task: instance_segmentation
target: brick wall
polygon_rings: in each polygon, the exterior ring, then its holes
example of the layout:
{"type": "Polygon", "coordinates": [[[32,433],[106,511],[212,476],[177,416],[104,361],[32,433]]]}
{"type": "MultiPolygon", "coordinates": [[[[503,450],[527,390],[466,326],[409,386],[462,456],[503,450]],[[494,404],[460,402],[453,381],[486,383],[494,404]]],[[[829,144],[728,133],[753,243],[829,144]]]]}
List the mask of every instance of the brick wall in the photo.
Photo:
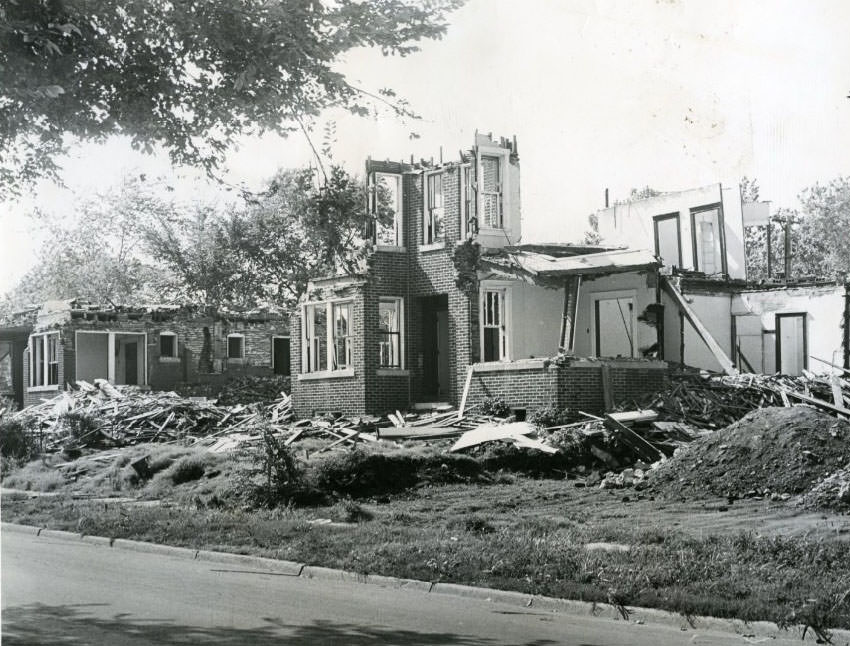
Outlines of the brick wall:
{"type": "Polygon", "coordinates": [[[614,402],[626,403],[643,395],[661,390],[667,384],[668,374],[667,364],[660,361],[589,361],[577,360],[568,365],[557,366],[545,361],[517,362],[505,365],[503,369],[494,369],[486,364],[473,374],[467,405],[473,405],[488,397],[501,397],[512,407],[533,410],[549,404],[595,414],[603,413],[605,408],[602,384],[602,364],[609,366],[614,402]],[[521,368],[525,365],[534,367],[521,368]]]}

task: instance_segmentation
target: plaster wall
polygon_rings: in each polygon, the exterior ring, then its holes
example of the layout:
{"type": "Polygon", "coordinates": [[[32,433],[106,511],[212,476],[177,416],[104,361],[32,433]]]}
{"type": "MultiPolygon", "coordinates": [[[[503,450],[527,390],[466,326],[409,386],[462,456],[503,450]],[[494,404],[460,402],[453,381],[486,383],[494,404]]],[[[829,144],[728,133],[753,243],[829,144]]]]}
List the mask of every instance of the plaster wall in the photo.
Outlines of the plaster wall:
{"type": "MultiPolygon", "coordinates": [[[[692,309],[720,346],[730,358],[734,357],[731,338],[731,294],[686,294],[692,309]]],[[[684,352],[683,363],[691,366],[719,372],[723,372],[720,364],[689,322],[684,320],[684,352]]],[[[671,302],[669,307],[675,309],[676,305],[671,302]]]]}
{"type": "Polygon", "coordinates": [[[91,333],[77,332],[76,337],[76,379],[91,382],[97,378],[107,379],[108,373],[108,334],[102,333],[91,333]]]}

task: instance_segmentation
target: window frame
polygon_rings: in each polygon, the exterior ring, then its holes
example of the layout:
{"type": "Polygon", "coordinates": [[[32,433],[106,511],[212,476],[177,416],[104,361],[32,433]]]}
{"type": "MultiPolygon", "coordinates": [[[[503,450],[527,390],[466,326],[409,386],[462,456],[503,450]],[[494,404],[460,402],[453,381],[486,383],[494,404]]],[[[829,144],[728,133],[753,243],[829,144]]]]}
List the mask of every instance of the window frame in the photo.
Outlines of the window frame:
{"type": "Polygon", "coordinates": [[[476,202],[476,216],[478,232],[489,232],[510,231],[514,222],[508,221],[508,216],[511,212],[510,183],[510,150],[499,147],[487,146],[480,146],[476,152],[476,176],[475,180],[476,202]],[[499,159],[499,218],[502,226],[495,227],[487,225],[483,220],[484,208],[483,173],[483,157],[494,157],[499,159]]]}
{"type": "Polygon", "coordinates": [[[443,169],[435,171],[423,173],[423,212],[422,245],[425,246],[444,244],[446,238],[445,225],[445,193],[443,184],[444,174],[443,169]],[[431,203],[431,178],[439,178],[438,182],[440,189],[439,193],[441,202],[440,206],[433,206],[431,203]],[[437,238],[434,234],[436,219],[434,214],[438,212],[442,225],[442,236],[437,238]]]}
{"type": "Polygon", "coordinates": [[[706,212],[713,211],[717,212],[718,231],[720,254],[721,275],[728,275],[726,251],[725,224],[722,202],[717,203],[691,208],[690,213],[691,236],[693,259],[693,265],[694,271],[703,271],[699,266],[699,257],[697,241],[696,216],[706,212]]]}
{"type": "Polygon", "coordinates": [[[638,336],[637,303],[637,290],[621,290],[596,292],[591,294],[591,322],[592,326],[591,345],[591,355],[600,358],[601,333],[599,315],[599,301],[608,300],[630,300],[632,305],[630,314],[629,329],[631,337],[630,342],[631,358],[638,358],[639,349],[638,336]]]}
{"type": "Polygon", "coordinates": [[[352,369],[353,341],[353,301],[349,300],[343,300],[341,301],[331,301],[329,310],[331,315],[330,336],[332,343],[328,348],[333,348],[333,353],[328,353],[329,371],[342,371],[352,369]],[[348,315],[346,319],[346,333],[342,335],[338,336],[337,321],[337,311],[345,307],[348,311],[348,315]],[[337,342],[340,337],[343,341],[343,352],[345,361],[340,363],[337,353],[337,342]]]}
{"type": "Polygon", "coordinates": [[[300,346],[301,362],[299,378],[309,375],[314,376],[353,376],[354,364],[354,340],[353,323],[355,315],[355,301],[352,297],[319,301],[312,301],[301,304],[301,341],[300,346]],[[346,305],[350,306],[350,328],[348,336],[349,342],[347,346],[348,362],[343,368],[334,368],[336,349],[334,336],[336,324],[334,316],[334,306],[346,305]],[[315,322],[313,318],[308,317],[308,311],[324,310],[327,323],[325,332],[326,354],[324,365],[320,365],[318,355],[310,352],[312,342],[320,337],[315,336],[315,322]],[[308,331],[314,332],[312,337],[307,336],[308,331]]]}
{"type": "Polygon", "coordinates": [[[774,329],[775,339],[775,363],[774,368],[776,373],[785,374],[781,372],[782,367],[781,336],[781,320],[787,318],[801,318],[803,325],[802,331],[803,341],[803,370],[808,370],[809,365],[808,358],[808,312],[785,312],[785,313],[775,313],[774,329]]]}
{"type": "Polygon", "coordinates": [[[468,163],[460,164],[459,177],[459,193],[461,237],[463,239],[472,238],[477,232],[478,226],[477,219],[472,215],[473,195],[474,191],[472,187],[472,165],[468,163]]]}
{"type": "Polygon", "coordinates": [[[378,247],[404,247],[403,234],[403,208],[404,204],[403,189],[403,174],[384,171],[373,170],[369,173],[368,182],[368,209],[373,222],[372,241],[378,247]],[[385,176],[393,178],[397,181],[398,188],[396,208],[393,226],[394,232],[394,244],[389,245],[380,243],[377,238],[378,229],[377,212],[377,189],[379,176],[385,176]]]}
{"type": "Polygon", "coordinates": [[[240,362],[245,360],[246,354],[246,339],[244,334],[240,333],[229,333],[226,337],[226,358],[228,362],[240,362]],[[240,348],[240,357],[230,357],[230,343],[231,339],[241,339],[240,348]]]}
{"type": "Polygon", "coordinates": [[[272,335],[270,341],[270,364],[273,374],[278,374],[274,372],[276,368],[275,361],[275,339],[288,339],[290,342],[289,352],[290,356],[290,360],[288,368],[289,372],[285,374],[281,373],[279,376],[291,377],[291,368],[292,364],[291,359],[291,335],[272,335]]]}
{"type": "Polygon", "coordinates": [[[404,332],[405,328],[404,309],[404,299],[401,297],[379,297],[379,303],[378,334],[379,338],[378,345],[378,368],[381,370],[405,370],[405,337],[404,332]],[[385,365],[382,361],[382,354],[381,350],[383,342],[380,337],[385,334],[393,334],[397,335],[398,359],[395,365],[385,365]],[[383,303],[393,303],[396,307],[396,314],[398,331],[394,332],[385,332],[380,329],[380,305],[383,303]]]}
{"type": "Polygon", "coordinates": [[[512,353],[511,331],[512,327],[511,306],[511,293],[510,285],[504,282],[495,282],[489,281],[481,286],[479,306],[480,310],[479,318],[480,334],[480,358],[482,363],[502,363],[511,361],[512,353]],[[497,359],[486,360],[485,355],[485,329],[492,329],[499,328],[499,348],[501,356],[497,359]],[[487,324],[487,293],[497,293],[500,297],[500,325],[487,324]]]}
{"type": "Polygon", "coordinates": [[[159,359],[162,361],[172,361],[176,359],[179,360],[178,337],[177,333],[166,330],[159,333],[159,346],[160,354],[159,359]],[[162,354],[162,336],[173,337],[173,354],[162,354]]]}
{"type": "Polygon", "coordinates": [[[670,213],[659,215],[653,217],[653,224],[655,251],[656,256],[663,261],[660,251],[659,223],[668,220],[675,219],[676,223],[676,230],[678,254],[678,263],[677,268],[683,269],[683,257],[681,231],[681,220],[679,211],[670,213]]]}
{"type": "Polygon", "coordinates": [[[59,331],[47,331],[30,335],[27,346],[29,355],[28,360],[29,373],[28,390],[59,390],[59,373],[61,338],[59,331]],[[36,380],[36,347],[37,343],[40,347],[39,355],[40,371],[39,375],[40,379],[36,380]],[[55,352],[55,359],[51,361],[51,339],[53,339],[52,347],[55,352]],[[55,368],[55,377],[51,379],[55,368]]]}

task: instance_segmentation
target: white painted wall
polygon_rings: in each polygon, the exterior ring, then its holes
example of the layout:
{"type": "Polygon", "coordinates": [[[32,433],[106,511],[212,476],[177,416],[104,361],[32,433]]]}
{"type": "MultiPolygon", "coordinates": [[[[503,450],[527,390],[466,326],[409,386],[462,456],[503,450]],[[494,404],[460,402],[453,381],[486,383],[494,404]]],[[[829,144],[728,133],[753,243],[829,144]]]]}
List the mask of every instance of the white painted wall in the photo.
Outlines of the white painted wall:
{"type": "MultiPolygon", "coordinates": [[[[647,306],[655,302],[656,293],[653,273],[630,272],[600,277],[595,279],[583,278],[580,291],[576,317],[575,354],[581,357],[594,356],[595,350],[594,297],[605,297],[631,292],[634,297],[636,317],[643,312],[647,306]]],[[[635,350],[636,356],[641,356],[640,349],[656,344],[657,332],[655,328],[637,320],[635,326],[636,337],[635,350]]]]}
{"type": "Polygon", "coordinates": [[[598,212],[600,234],[605,244],[640,249],[655,250],[654,227],[653,220],[654,216],[679,213],[680,241],[683,269],[694,270],[692,234],[690,210],[722,202],[726,246],[727,270],[731,278],[746,278],[743,238],[743,223],[739,189],[737,185],[721,189],[720,183],[704,187],[669,193],[655,197],[611,207],[598,212]]]}
{"type": "MultiPolygon", "coordinates": [[[[720,346],[731,359],[732,356],[731,327],[731,303],[732,299],[730,294],[686,294],[692,309],[720,346]]],[[[684,361],[686,365],[722,372],[723,368],[689,322],[685,319],[684,326],[684,361]]]]}
{"type": "Polygon", "coordinates": [[[94,333],[76,332],[76,379],[91,382],[97,378],[108,379],[108,333],[94,333]]]}
{"type": "Polygon", "coordinates": [[[541,287],[518,281],[511,289],[511,304],[513,328],[512,337],[513,351],[512,360],[540,357],[551,357],[558,353],[561,319],[563,314],[564,290],[541,287]]]}

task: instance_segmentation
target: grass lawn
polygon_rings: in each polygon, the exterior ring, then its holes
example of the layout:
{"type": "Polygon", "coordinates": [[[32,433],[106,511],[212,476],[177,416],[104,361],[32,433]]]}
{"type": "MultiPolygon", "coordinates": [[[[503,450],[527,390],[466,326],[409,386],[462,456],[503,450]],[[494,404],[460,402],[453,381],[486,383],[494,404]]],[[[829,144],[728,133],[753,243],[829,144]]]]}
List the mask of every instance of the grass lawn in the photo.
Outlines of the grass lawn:
{"type": "Polygon", "coordinates": [[[537,479],[502,473],[485,481],[420,486],[400,492],[310,506],[257,509],[221,503],[224,478],[231,483],[235,467],[232,459],[213,460],[179,453],[147,487],[135,488],[124,461],[60,487],[51,464],[39,463],[4,480],[4,487],[29,483],[31,489],[51,490],[50,495],[3,494],[2,520],[94,534],[285,559],[367,573],[485,586],[543,595],[667,609],[684,614],[808,624],[819,628],[850,627],[850,517],[801,512],[788,503],[751,500],[729,504],[724,500],[686,501],[652,500],[633,491],[575,487],[575,480],[537,479]],[[197,462],[206,476],[166,488],[165,484],[197,462]],[[105,492],[123,499],[92,498],[105,492]]]}

